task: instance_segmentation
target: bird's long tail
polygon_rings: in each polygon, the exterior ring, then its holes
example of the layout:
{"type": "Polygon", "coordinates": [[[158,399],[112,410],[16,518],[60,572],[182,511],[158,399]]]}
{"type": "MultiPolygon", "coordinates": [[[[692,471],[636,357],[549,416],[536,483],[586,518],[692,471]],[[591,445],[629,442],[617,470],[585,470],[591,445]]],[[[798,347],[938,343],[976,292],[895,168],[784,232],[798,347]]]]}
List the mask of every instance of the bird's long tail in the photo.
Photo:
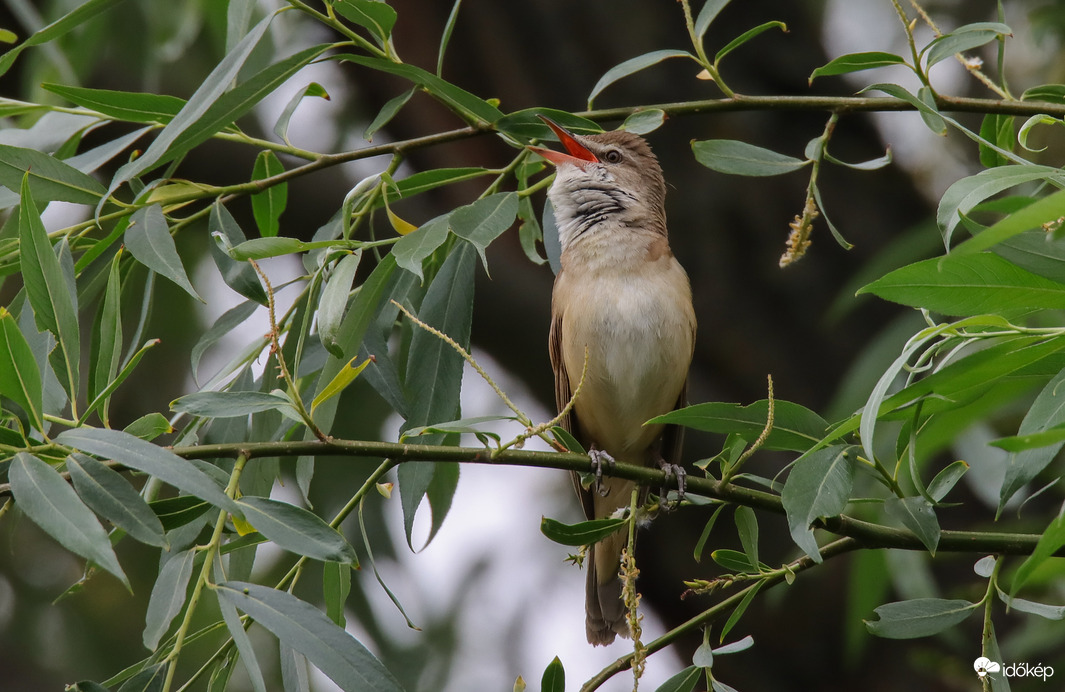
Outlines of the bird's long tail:
{"type": "Polygon", "coordinates": [[[628,638],[630,634],[622,592],[623,585],[619,575],[620,555],[627,536],[622,532],[618,532],[591,546],[589,550],[587,561],[588,567],[586,585],[586,635],[589,643],[597,646],[611,644],[617,635],[628,638]]]}

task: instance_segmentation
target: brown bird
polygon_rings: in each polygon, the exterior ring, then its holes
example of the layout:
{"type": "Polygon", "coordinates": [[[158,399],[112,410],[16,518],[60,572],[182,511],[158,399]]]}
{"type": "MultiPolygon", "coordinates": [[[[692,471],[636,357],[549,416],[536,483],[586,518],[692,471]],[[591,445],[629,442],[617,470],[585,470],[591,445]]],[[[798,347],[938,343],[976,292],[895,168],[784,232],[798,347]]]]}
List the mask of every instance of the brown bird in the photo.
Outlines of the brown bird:
{"type": "MultiPolygon", "coordinates": [[[[646,421],[685,404],[687,377],[693,353],[696,324],[688,276],[672,254],[668,240],[664,202],[666,188],[660,165],[643,137],[622,130],[579,137],[544,118],[569,153],[530,148],[558,168],[548,195],[555,213],[561,247],[561,269],[554,281],[549,349],[555,380],[556,403],[561,411],[579,384],[587,350],[587,372],[580,394],[563,424],[589,451],[599,471],[604,459],[645,466],[656,462],[680,475],[681,430],[677,426],[643,425],[646,421]]],[[[619,577],[620,555],[627,537],[620,531],[591,546],[588,556],[586,596],[586,630],[589,643],[606,646],[618,635],[630,637],[619,577]]],[[[598,488],[586,490],[573,475],[587,518],[605,518],[630,504],[633,481],[606,477],[598,488]]]]}

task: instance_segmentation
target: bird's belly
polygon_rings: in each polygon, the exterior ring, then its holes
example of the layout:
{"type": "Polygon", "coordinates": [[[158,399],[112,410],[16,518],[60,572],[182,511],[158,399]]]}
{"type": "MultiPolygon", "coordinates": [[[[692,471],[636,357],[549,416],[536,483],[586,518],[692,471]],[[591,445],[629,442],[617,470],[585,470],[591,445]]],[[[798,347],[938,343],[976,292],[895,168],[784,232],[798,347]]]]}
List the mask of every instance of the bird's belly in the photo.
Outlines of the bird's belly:
{"type": "Polygon", "coordinates": [[[578,292],[585,297],[579,309],[567,314],[563,327],[563,348],[572,389],[576,390],[583,365],[585,345],[588,349],[588,372],[575,406],[581,430],[589,440],[622,460],[638,463],[644,462],[645,450],[661,432],[661,426],[643,426],[648,419],[672,410],[685,381],[690,362],[693,336],[690,297],[677,294],[660,276],[641,280],[628,276],[613,280],[597,277],[593,290],[578,292]]]}

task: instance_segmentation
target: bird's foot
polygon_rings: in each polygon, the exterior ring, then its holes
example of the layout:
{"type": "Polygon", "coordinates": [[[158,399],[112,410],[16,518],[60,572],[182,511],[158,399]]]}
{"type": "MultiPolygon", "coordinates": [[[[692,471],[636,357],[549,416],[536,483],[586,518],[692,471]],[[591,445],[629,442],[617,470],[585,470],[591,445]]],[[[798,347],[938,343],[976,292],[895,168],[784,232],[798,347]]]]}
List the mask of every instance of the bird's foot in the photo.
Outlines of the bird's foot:
{"type": "Polygon", "coordinates": [[[607,487],[602,483],[603,469],[604,464],[612,470],[616,467],[616,461],[612,456],[603,450],[593,447],[589,450],[588,454],[591,459],[591,464],[594,475],[594,483],[593,488],[601,497],[605,497],[608,492],[607,487]]]}
{"type": "Polygon", "coordinates": [[[686,478],[687,472],[681,466],[668,462],[662,458],[658,458],[659,467],[665,472],[665,477],[660,494],[662,511],[671,511],[676,508],[683,502],[686,492],[686,478]],[[677,493],[676,500],[671,502],[667,500],[669,492],[675,486],[677,493]]]}

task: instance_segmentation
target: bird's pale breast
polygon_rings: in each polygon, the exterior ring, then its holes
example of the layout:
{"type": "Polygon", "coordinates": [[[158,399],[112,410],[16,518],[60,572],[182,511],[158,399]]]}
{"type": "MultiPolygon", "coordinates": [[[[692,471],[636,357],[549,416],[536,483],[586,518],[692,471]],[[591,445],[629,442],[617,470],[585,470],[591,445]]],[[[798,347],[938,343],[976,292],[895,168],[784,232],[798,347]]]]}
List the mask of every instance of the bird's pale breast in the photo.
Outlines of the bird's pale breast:
{"type": "Polygon", "coordinates": [[[576,389],[582,370],[586,344],[588,348],[588,375],[575,405],[581,429],[598,447],[629,463],[646,463],[646,449],[659,434],[662,426],[643,426],[644,421],[673,409],[685,381],[692,353],[694,323],[689,284],[684,271],[672,255],[666,254],[653,261],[637,263],[632,271],[575,272],[566,277],[572,284],[564,288],[570,296],[580,296],[566,305],[562,323],[562,347],[572,389],[576,389]]]}

